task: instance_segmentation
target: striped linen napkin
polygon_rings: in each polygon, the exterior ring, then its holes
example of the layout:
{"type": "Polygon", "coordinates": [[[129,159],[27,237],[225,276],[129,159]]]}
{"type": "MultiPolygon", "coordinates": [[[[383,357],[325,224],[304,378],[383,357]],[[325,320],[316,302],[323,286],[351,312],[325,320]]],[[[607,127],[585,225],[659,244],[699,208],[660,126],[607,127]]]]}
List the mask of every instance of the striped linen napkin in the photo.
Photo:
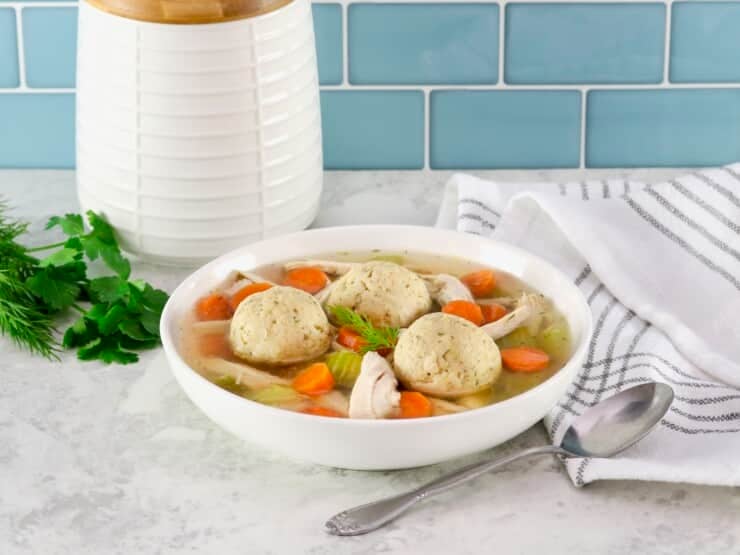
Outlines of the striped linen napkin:
{"type": "Polygon", "coordinates": [[[577,486],[601,479],[635,479],[740,486],[740,164],[699,172],[653,186],[622,180],[559,184],[547,183],[526,185],[487,182],[469,175],[455,174],[448,184],[437,225],[507,241],[549,260],[572,278],[586,296],[593,313],[594,333],[584,366],[566,395],[543,421],[554,443],[559,443],[570,421],[586,408],[624,388],[650,380],[665,382],[675,389],[676,399],[658,428],[644,440],[614,459],[573,459],[565,462],[569,476],[577,486]]]}

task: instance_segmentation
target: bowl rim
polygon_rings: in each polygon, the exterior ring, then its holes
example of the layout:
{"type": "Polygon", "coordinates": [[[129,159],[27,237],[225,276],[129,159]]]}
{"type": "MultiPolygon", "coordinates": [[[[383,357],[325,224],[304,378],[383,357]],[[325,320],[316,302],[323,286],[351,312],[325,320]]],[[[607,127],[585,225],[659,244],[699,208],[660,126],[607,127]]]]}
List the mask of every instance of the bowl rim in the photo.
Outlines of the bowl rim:
{"type": "MultiPolygon", "coordinates": [[[[504,241],[448,229],[414,225],[382,224],[368,224],[364,225],[338,226],[322,228],[315,228],[269,238],[234,249],[201,266],[188,275],[172,292],[163,310],[160,322],[160,334],[163,348],[170,367],[175,362],[195,376],[196,380],[222,395],[224,399],[237,399],[258,410],[266,410],[268,414],[273,413],[287,419],[297,418],[304,423],[309,419],[331,422],[335,426],[369,427],[430,425],[435,422],[469,419],[497,410],[501,407],[524,403],[574,364],[581,364],[592,337],[593,329],[593,317],[585,296],[571,280],[557,267],[535,254],[504,241]],[[416,231],[469,237],[473,240],[492,243],[519,256],[532,259],[560,276],[574,292],[583,326],[580,341],[563,367],[540,384],[524,392],[499,402],[461,412],[429,417],[405,419],[362,419],[340,418],[305,414],[258,403],[225,390],[206,378],[188,364],[180,354],[170,328],[175,302],[192,281],[227,260],[247,253],[255,246],[277,240],[284,241],[298,236],[317,235],[328,233],[374,231],[403,232],[412,230],[416,231]]],[[[422,246],[417,252],[426,253],[422,246]]]]}

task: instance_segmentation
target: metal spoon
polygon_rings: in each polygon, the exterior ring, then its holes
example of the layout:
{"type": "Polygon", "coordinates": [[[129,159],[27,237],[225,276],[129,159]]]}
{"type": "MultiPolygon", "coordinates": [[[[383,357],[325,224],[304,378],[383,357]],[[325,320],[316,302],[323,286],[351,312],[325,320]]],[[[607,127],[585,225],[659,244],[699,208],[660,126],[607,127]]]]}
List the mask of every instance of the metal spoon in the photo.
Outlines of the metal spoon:
{"type": "Polygon", "coordinates": [[[490,461],[475,463],[426,484],[410,492],[342,511],[327,521],[325,527],[330,534],[342,536],[361,535],[381,527],[398,517],[420,501],[447,491],[455,487],[509,463],[529,456],[550,454],[568,457],[588,457],[607,458],[617,454],[644,438],[661,419],[668,409],[674,397],[673,390],[665,384],[650,382],[627,389],[590,407],[581,415],[575,418],[566,432],[560,446],[550,445],[528,449],[516,454],[490,461]]]}

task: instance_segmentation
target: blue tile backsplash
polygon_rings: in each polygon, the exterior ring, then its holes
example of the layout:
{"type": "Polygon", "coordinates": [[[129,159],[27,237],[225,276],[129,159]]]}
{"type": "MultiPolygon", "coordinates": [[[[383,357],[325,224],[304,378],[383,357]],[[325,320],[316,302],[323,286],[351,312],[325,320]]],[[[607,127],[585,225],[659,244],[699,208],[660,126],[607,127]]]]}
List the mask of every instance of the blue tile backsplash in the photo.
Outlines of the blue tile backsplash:
{"type": "Polygon", "coordinates": [[[75,86],[76,49],[77,33],[77,9],[69,7],[55,8],[36,8],[31,7],[22,9],[22,19],[26,73],[26,80],[29,87],[48,88],[66,88],[75,86]]]}
{"type": "Polygon", "coordinates": [[[343,65],[343,51],[342,8],[340,4],[313,4],[313,15],[318,63],[319,79],[320,85],[338,85],[342,83],[343,65]]]}
{"type": "Polygon", "coordinates": [[[0,94],[0,167],[37,168],[55,168],[72,167],[74,163],[75,151],[74,129],[75,107],[74,95],[69,93],[57,94],[13,94],[0,94]]]}
{"type": "MultiPolygon", "coordinates": [[[[322,105],[324,161],[326,169],[443,169],[698,166],[717,165],[740,160],[740,0],[714,1],[653,0],[605,1],[401,1],[371,2],[341,0],[313,3],[322,105]]],[[[0,0],[0,167],[74,167],[74,99],[77,2],[69,1],[0,0]]]]}
{"type": "Polygon", "coordinates": [[[593,91],[589,93],[587,112],[586,162],[589,167],[614,167],[722,165],[732,160],[740,160],[740,89],[654,89],[648,90],[593,91]]]}
{"type": "Polygon", "coordinates": [[[663,77],[663,66],[666,5],[659,3],[633,3],[629,4],[607,3],[554,3],[544,4],[512,3],[506,7],[506,46],[505,81],[512,84],[558,84],[659,83],[663,77]]]}
{"type": "Polygon", "coordinates": [[[740,82],[740,2],[678,2],[673,4],[672,23],[674,38],[671,44],[671,54],[670,75],[671,81],[678,83],[699,83],[708,81],[725,82],[740,82]]]}
{"type": "Polygon", "coordinates": [[[514,91],[506,90],[484,91],[445,90],[432,92],[430,108],[431,121],[430,164],[434,169],[475,168],[574,168],[579,166],[580,122],[580,91],[514,91]]]}
{"type": "Polygon", "coordinates": [[[15,13],[13,9],[1,8],[0,11],[0,87],[17,87],[19,83],[19,70],[17,60],[18,56],[17,49],[16,24],[15,13]]]}
{"type": "Polygon", "coordinates": [[[323,125],[324,164],[327,169],[352,169],[356,168],[379,169],[390,167],[400,169],[421,169],[424,164],[424,95],[419,91],[342,91],[324,91],[321,95],[321,105],[323,125]]]}
{"type": "Polygon", "coordinates": [[[348,9],[349,67],[349,83],[360,85],[399,84],[409,85],[424,84],[495,84],[498,78],[498,5],[490,3],[467,4],[463,3],[441,4],[401,4],[397,3],[377,4],[353,3],[348,9]]]}

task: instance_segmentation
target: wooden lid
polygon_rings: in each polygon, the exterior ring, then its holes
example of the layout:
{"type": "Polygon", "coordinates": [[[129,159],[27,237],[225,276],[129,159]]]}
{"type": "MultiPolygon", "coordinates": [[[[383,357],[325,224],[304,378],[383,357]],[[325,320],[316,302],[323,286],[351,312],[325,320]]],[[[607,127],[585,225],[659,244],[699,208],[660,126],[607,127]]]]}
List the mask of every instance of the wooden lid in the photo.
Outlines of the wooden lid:
{"type": "Polygon", "coordinates": [[[99,9],[118,16],[148,22],[172,24],[197,24],[222,22],[255,17],[278,9],[292,2],[294,0],[86,0],[92,5],[99,9]]]}

